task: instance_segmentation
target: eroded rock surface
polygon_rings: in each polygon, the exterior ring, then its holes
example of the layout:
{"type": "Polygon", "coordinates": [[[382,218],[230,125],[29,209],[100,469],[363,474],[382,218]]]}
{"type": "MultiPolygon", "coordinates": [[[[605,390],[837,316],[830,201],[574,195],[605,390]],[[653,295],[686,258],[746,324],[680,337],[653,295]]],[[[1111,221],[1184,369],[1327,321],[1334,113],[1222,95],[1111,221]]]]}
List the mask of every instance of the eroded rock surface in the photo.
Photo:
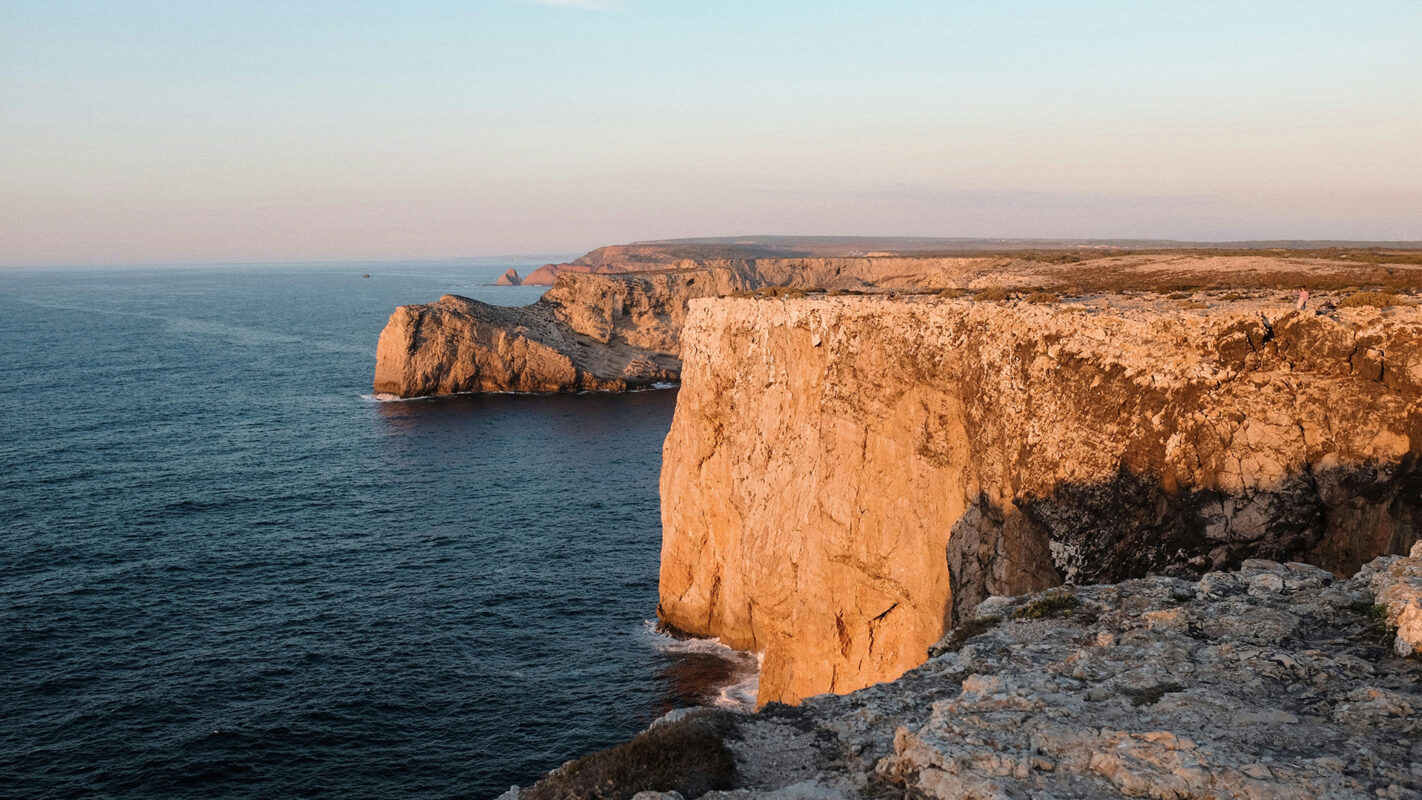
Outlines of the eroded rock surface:
{"type": "MultiPolygon", "coordinates": [[[[988,598],[970,613],[975,624],[943,638],[929,662],[897,679],[844,696],[822,695],[793,708],[775,705],[743,718],[725,740],[737,763],[732,790],[702,793],[703,800],[916,797],[961,800],[1155,798],[1160,800],[1417,798],[1422,795],[1422,659],[1396,655],[1393,631],[1375,610],[1422,580],[1421,546],[1413,556],[1378,559],[1353,578],[1342,580],[1310,564],[1247,560],[1238,571],[1209,573],[1197,581],[1163,576],[1106,585],[1058,588],[1042,594],[988,598]]],[[[649,786],[643,800],[668,800],[677,783],[649,786]]]]}
{"type": "MultiPolygon", "coordinates": [[[[546,298],[515,318],[474,301],[405,307],[392,315],[387,346],[377,366],[377,392],[400,396],[469,391],[620,391],[645,385],[648,380],[675,379],[681,322],[691,299],[757,290],[908,293],[960,293],[994,287],[1032,293],[1039,288],[1074,296],[1141,290],[1187,296],[1176,289],[1212,287],[1216,294],[1305,286],[1317,290],[1363,284],[1405,289],[1422,286],[1422,256],[1405,253],[1306,251],[1276,253],[1241,251],[1119,253],[1109,250],[977,254],[924,252],[924,246],[951,244],[951,240],[898,240],[909,252],[864,252],[869,241],[780,239],[734,243],[655,242],[599,248],[568,264],[546,265],[518,282],[525,284],[554,284],[546,298]],[[499,337],[515,342],[531,341],[547,348],[507,347],[499,337]],[[418,324],[420,336],[409,335],[418,324]]],[[[497,283],[513,284],[519,276],[511,269],[497,283]]]]}
{"type": "Polygon", "coordinates": [[[662,465],[663,539],[660,617],[678,628],[764,654],[759,700],[791,702],[823,692],[847,692],[894,677],[923,662],[926,648],[989,594],[1016,594],[1066,582],[1089,583],[1228,568],[1255,557],[1308,560],[1345,575],[1378,554],[1404,552],[1422,532],[1422,314],[1416,307],[1298,312],[1287,303],[1240,300],[1185,308],[1158,299],[1104,298],[1081,304],[991,303],[925,298],[807,296],[799,299],[694,300],[682,338],[683,382],[662,465]]]}
{"type": "Polygon", "coordinates": [[[378,339],[374,389],[400,398],[468,392],[528,392],[627,391],[679,379],[679,334],[689,298],[727,294],[742,289],[745,280],[733,272],[703,270],[617,276],[579,275],[565,276],[537,302],[527,307],[496,306],[448,294],[435,303],[398,307],[378,339]]]}

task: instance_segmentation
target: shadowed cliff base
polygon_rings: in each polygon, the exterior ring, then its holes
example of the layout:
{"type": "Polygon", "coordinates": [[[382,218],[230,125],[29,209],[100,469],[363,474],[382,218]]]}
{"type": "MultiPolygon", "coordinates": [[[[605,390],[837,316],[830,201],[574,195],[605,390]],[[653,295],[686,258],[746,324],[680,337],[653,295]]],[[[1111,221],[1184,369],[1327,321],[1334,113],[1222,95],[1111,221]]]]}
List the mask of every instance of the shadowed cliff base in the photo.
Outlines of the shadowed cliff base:
{"type": "Polygon", "coordinates": [[[1040,591],[1063,583],[1067,574],[1072,584],[1107,584],[1157,574],[1197,579],[1207,571],[1234,570],[1248,559],[1309,563],[1345,578],[1379,555],[1406,553],[1422,536],[1422,469],[1414,453],[1397,462],[1328,467],[1309,465],[1275,485],[1255,487],[1246,494],[1211,488],[1168,490],[1162,475],[1122,472],[1112,480],[1091,485],[1064,483],[1045,497],[1023,496],[1004,509],[981,494],[950,532],[946,553],[950,576],[950,612],[944,626],[961,625],[988,596],[1040,591]]]}
{"type": "Polygon", "coordinates": [[[1422,311],[1413,306],[1300,311],[1272,297],[1209,302],[1193,309],[1160,297],[1120,297],[1075,304],[912,297],[806,295],[693,301],[683,340],[683,383],[662,463],[663,540],[660,615],[679,628],[765,653],[759,700],[793,701],[825,691],[844,692],[894,677],[919,663],[953,618],[989,594],[1013,594],[1054,585],[1223,568],[1254,556],[1308,559],[1344,574],[1375,554],[1400,551],[1420,534],[1418,456],[1422,442],[1422,311]]]}

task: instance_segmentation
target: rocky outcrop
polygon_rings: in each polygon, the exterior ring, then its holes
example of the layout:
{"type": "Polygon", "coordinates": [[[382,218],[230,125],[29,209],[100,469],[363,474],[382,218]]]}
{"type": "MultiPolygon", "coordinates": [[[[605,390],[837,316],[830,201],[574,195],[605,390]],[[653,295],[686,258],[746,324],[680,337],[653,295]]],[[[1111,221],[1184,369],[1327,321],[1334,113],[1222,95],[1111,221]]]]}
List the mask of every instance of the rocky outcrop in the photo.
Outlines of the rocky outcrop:
{"type": "Polygon", "coordinates": [[[472,392],[536,392],[627,391],[679,380],[679,334],[689,298],[728,294],[748,286],[747,278],[728,270],[701,270],[617,276],[589,275],[565,276],[537,302],[527,307],[496,306],[448,294],[435,303],[396,308],[378,341],[374,391],[400,398],[472,392]]]}
{"type": "MultiPolygon", "coordinates": [[[[649,363],[676,379],[679,328],[690,299],[778,286],[789,292],[963,293],[992,287],[1078,297],[1130,291],[1176,292],[1183,288],[1213,287],[1216,295],[1231,290],[1306,286],[1316,291],[1362,284],[1398,288],[1422,287],[1422,255],[1360,253],[1381,263],[1351,262],[1339,254],[1201,254],[1176,251],[1122,254],[1114,251],[1020,252],[981,255],[883,252],[854,254],[853,248],[886,241],[771,239],[766,240],[644,243],[600,248],[568,264],[546,265],[519,282],[523,285],[555,284],[547,299],[518,317],[504,335],[547,345],[560,359],[539,349],[532,368],[522,347],[503,350],[459,345],[460,332],[445,347],[419,350],[411,341],[391,348],[377,380],[384,392],[402,396],[440,386],[458,391],[523,391],[518,380],[506,384],[497,376],[537,372],[530,384],[558,386],[558,390],[620,390],[641,385],[649,363]],[[579,348],[566,327],[573,319],[609,319],[593,329],[618,328],[623,343],[607,345],[595,336],[589,348],[579,348]],[[516,360],[497,367],[493,353],[504,352],[516,360]],[[480,365],[455,362],[473,353],[484,360],[480,365]],[[448,375],[437,375],[443,357],[448,375]],[[597,379],[574,378],[581,371],[597,379]],[[622,371],[636,361],[632,375],[622,371]]],[[[507,316],[476,303],[464,307],[473,315],[465,327],[475,326],[489,339],[507,316]]],[[[440,341],[439,327],[451,322],[459,307],[447,303],[444,315],[432,315],[425,332],[431,341],[440,341]]],[[[948,240],[903,240],[915,248],[952,242],[948,240]]],[[[519,277],[512,269],[498,282],[512,284],[519,277]]],[[[391,321],[405,323],[410,312],[401,311],[391,321]]],[[[400,325],[389,332],[399,340],[400,325]]]]}
{"type": "Polygon", "coordinates": [[[495,285],[504,286],[518,286],[523,284],[515,268],[510,268],[495,281],[495,285]]]}
{"type": "MultiPolygon", "coordinates": [[[[606,771],[622,784],[602,787],[608,797],[646,790],[641,800],[841,800],[875,797],[1004,799],[1008,798],[1208,800],[1414,798],[1422,794],[1422,658],[1399,656],[1389,599],[1422,583],[1421,544],[1406,558],[1381,558],[1347,581],[1311,565],[1246,559],[1238,571],[1210,573],[1197,580],[1163,576],[1013,597],[990,597],[968,614],[972,621],[938,641],[928,662],[897,679],[844,696],[822,695],[795,707],[770,705],[758,713],[716,720],[724,750],[734,762],[728,790],[703,791],[689,768],[668,774],[664,761],[606,771]]],[[[574,771],[614,765],[617,749],[565,766],[525,792],[511,791],[504,798],[552,797],[574,771]]],[[[705,716],[676,713],[638,738],[655,743],[658,731],[681,725],[712,729],[705,716]]]]}
{"type": "Polygon", "coordinates": [[[1117,296],[1070,304],[989,303],[932,298],[808,297],[797,299],[725,299],[693,302],[682,339],[683,383],[662,463],[663,541],[659,616],[676,628],[764,654],[759,700],[791,702],[824,692],[845,692],[894,678],[923,661],[926,649],[987,595],[1035,591],[1064,582],[1080,584],[1235,567],[1250,558],[1307,560],[1344,575],[1379,553],[1404,552],[1422,531],[1422,314],[1416,307],[1299,312],[1278,300],[1182,304],[1117,296]]]}

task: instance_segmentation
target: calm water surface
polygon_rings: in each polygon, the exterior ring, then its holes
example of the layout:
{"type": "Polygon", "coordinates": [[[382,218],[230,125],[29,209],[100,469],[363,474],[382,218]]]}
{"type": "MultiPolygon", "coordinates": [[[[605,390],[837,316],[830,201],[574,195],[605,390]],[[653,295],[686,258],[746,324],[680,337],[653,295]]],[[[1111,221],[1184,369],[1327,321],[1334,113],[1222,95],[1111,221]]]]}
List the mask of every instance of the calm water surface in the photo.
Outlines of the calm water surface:
{"type": "Polygon", "coordinates": [[[590,749],[623,739],[669,707],[707,701],[741,666],[697,647],[677,647],[645,627],[654,612],[659,541],[657,473],[675,392],[614,396],[470,397],[390,403],[369,400],[376,337],[393,307],[451,292],[514,305],[536,300],[540,289],[487,287],[513,261],[492,265],[368,265],[132,270],[0,271],[0,562],[0,795],[18,797],[488,797],[590,749]]]}

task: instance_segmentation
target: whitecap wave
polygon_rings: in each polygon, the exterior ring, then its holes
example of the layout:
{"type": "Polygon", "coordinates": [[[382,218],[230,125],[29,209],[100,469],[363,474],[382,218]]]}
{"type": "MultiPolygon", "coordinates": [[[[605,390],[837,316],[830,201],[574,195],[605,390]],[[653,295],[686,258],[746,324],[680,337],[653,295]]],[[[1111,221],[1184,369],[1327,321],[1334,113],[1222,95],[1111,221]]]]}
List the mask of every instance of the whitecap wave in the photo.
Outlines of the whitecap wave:
{"type": "Polygon", "coordinates": [[[716,657],[731,665],[731,681],[719,687],[716,695],[711,702],[711,706],[740,710],[754,710],[762,661],[762,654],[737,650],[726,645],[716,638],[680,638],[669,635],[661,630],[656,620],[644,620],[642,631],[648,645],[664,653],[716,657]]]}

